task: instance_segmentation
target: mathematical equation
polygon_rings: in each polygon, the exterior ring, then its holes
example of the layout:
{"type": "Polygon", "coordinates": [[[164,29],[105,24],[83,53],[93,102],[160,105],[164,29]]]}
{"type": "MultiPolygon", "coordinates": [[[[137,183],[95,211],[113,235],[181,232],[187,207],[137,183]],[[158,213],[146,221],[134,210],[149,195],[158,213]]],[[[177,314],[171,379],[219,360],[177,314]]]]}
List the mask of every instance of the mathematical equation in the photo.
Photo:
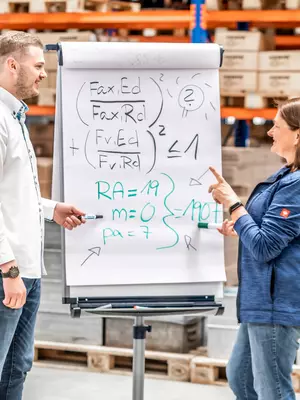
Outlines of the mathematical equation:
{"type": "Polygon", "coordinates": [[[212,113],[216,113],[216,107],[209,99],[209,92],[213,91],[212,85],[202,80],[200,72],[189,77],[188,85],[186,79],[182,84],[179,76],[171,83],[162,72],[155,76],[120,76],[114,79],[115,83],[104,83],[104,80],[84,82],[78,93],[76,101],[76,107],[78,118],[86,127],[86,136],[84,148],[78,146],[76,137],[70,138],[69,150],[74,157],[83,152],[86,161],[92,168],[106,171],[131,170],[139,172],[149,173],[154,169],[159,158],[168,159],[170,163],[174,163],[178,160],[187,158],[196,162],[199,158],[200,134],[199,129],[193,124],[189,126],[188,119],[193,113],[200,112],[199,119],[208,120],[209,116],[208,107],[212,113]],[[184,136],[178,129],[176,121],[186,119],[184,136]]]}
{"type": "MultiPolygon", "coordinates": [[[[173,207],[171,205],[177,197],[175,183],[172,177],[166,173],[161,173],[163,180],[159,179],[150,179],[142,188],[130,187],[119,181],[112,183],[102,180],[96,182],[96,192],[97,198],[103,205],[108,212],[107,219],[111,221],[108,225],[102,226],[102,239],[104,246],[112,240],[136,237],[151,238],[155,233],[150,229],[153,224],[159,224],[161,229],[167,229],[173,236],[172,242],[158,248],[158,250],[175,247],[179,242],[180,234],[177,230],[175,221],[183,218],[187,221],[196,223],[203,221],[219,222],[222,217],[222,209],[216,202],[203,202],[194,198],[190,199],[187,203],[180,207],[173,207]],[[126,199],[134,200],[130,203],[133,207],[117,207],[109,205],[117,201],[122,203],[126,199]],[[134,230],[131,229],[132,223],[127,228],[127,223],[131,221],[135,221],[134,230]],[[115,229],[114,222],[122,225],[122,229],[115,229]]],[[[184,238],[189,237],[185,233],[184,238]]]]}

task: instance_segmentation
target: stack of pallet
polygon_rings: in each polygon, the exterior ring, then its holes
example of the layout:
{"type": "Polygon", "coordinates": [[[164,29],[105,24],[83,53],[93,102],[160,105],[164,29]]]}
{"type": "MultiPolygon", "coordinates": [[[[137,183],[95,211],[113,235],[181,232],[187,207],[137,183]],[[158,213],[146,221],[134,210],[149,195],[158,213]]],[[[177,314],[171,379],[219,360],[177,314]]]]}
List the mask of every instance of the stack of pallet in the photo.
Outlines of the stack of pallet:
{"type": "Polygon", "coordinates": [[[300,93],[300,51],[274,51],[272,52],[263,52],[259,53],[259,93],[263,96],[269,97],[273,96],[280,97],[298,97],[300,93]]]}
{"type": "Polygon", "coordinates": [[[223,64],[220,73],[220,88],[222,99],[222,105],[229,106],[235,106],[249,108],[265,108],[270,106],[274,106],[274,98],[283,99],[288,97],[299,96],[300,90],[300,51],[272,51],[274,44],[273,36],[266,35],[258,31],[233,31],[221,29],[216,29],[215,42],[225,47],[223,64]]]}
{"type": "Polygon", "coordinates": [[[43,120],[39,123],[34,123],[28,118],[28,125],[30,136],[31,141],[33,145],[37,159],[38,174],[42,197],[47,198],[51,198],[52,175],[53,155],[54,127],[54,123],[50,121],[43,120]]]}
{"type": "MultiPolygon", "coordinates": [[[[58,60],[57,59],[57,55],[55,51],[45,52],[45,67],[48,77],[42,81],[40,85],[39,96],[36,98],[26,100],[27,105],[34,104],[46,106],[51,106],[55,105],[56,95],[56,81],[58,60]]],[[[44,45],[51,44],[55,44],[61,42],[86,42],[96,40],[96,36],[90,31],[84,32],[63,32],[41,33],[37,34],[40,39],[44,45]]]]}
{"type": "Polygon", "coordinates": [[[270,50],[274,48],[274,41],[272,36],[265,35],[258,31],[230,31],[222,29],[217,29],[215,35],[215,42],[223,46],[225,50],[223,64],[220,73],[220,86],[221,96],[226,96],[239,97],[237,105],[235,99],[225,105],[232,106],[241,106],[250,107],[247,103],[249,99],[249,95],[257,93],[258,89],[258,55],[261,50],[270,50]]]}
{"type": "Polygon", "coordinates": [[[122,1],[112,0],[114,1],[106,0],[0,0],[0,13],[24,13],[31,12],[29,13],[50,12],[72,12],[95,11],[99,12],[127,10],[134,11],[140,11],[140,5],[138,2],[122,1]]]}
{"type": "Polygon", "coordinates": [[[264,9],[300,9],[300,4],[299,0],[206,0],[206,5],[209,10],[238,10],[242,9],[246,10],[257,9],[259,10],[264,9]]]}
{"type": "Polygon", "coordinates": [[[46,157],[38,157],[37,160],[38,173],[39,181],[41,192],[42,197],[45,198],[51,199],[52,174],[52,170],[53,162],[52,158],[46,157]]]}

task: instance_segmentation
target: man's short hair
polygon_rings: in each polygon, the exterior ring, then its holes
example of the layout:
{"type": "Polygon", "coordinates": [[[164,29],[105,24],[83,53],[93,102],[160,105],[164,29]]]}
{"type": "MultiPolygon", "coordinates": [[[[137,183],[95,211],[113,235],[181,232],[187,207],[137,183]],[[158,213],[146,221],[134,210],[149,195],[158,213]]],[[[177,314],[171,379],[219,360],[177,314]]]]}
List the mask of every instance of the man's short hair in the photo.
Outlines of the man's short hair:
{"type": "Polygon", "coordinates": [[[2,59],[11,55],[16,55],[21,57],[26,54],[27,50],[30,46],[34,46],[43,49],[43,45],[41,41],[38,37],[26,32],[18,31],[8,31],[0,36],[0,61],[4,61],[2,59]]]}

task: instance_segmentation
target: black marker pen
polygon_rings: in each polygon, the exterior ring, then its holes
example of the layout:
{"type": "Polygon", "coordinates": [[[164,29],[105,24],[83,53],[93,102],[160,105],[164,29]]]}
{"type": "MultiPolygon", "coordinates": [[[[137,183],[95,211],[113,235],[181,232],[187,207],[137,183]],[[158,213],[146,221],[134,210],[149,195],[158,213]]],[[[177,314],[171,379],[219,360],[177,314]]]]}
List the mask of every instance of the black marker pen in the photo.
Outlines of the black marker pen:
{"type": "Polygon", "coordinates": [[[83,218],[87,220],[102,219],[103,217],[103,215],[95,215],[91,214],[87,214],[83,216],[79,216],[77,217],[80,221],[83,218]]]}

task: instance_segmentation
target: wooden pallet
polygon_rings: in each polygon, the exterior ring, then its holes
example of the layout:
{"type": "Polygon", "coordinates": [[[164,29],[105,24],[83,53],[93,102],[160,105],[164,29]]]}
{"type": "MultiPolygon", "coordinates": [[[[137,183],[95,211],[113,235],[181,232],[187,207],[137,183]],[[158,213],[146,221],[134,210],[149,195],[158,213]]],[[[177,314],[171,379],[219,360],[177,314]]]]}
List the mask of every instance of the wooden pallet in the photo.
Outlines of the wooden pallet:
{"type": "Polygon", "coordinates": [[[114,36],[107,36],[103,33],[98,35],[98,41],[110,41],[147,42],[185,42],[185,43],[190,41],[188,34],[188,30],[183,28],[168,30],[160,30],[149,28],[141,30],[120,29],[116,29],[114,36]]]}
{"type": "Polygon", "coordinates": [[[223,385],[227,384],[226,374],[226,370],[227,360],[215,359],[201,356],[199,357],[194,357],[191,362],[191,382],[194,383],[206,384],[223,385]]]}
{"type": "MultiPolygon", "coordinates": [[[[226,374],[226,367],[229,360],[215,359],[210,358],[206,357],[200,356],[198,357],[194,357],[191,361],[191,382],[201,384],[210,384],[219,386],[223,386],[228,384],[226,374]]],[[[296,392],[300,392],[300,365],[294,365],[293,367],[292,380],[294,389],[296,392]]]]}
{"type": "Polygon", "coordinates": [[[272,96],[264,94],[254,93],[237,94],[229,95],[225,95],[221,93],[221,107],[239,107],[249,109],[257,109],[270,108],[275,107],[277,101],[283,101],[287,99],[287,96],[272,96]]]}
{"type": "Polygon", "coordinates": [[[0,0],[0,13],[17,13],[56,12],[69,12],[92,11],[104,12],[111,11],[140,11],[141,7],[140,3],[136,2],[130,2],[114,0],[0,0]]]}
{"type": "MultiPolygon", "coordinates": [[[[104,372],[115,374],[130,375],[132,370],[133,350],[100,346],[80,345],[39,341],[35,341],[35,362],[41,366],[53,366],[63,368],[88,369],[89,371],[104,372]]],[[[145,374],[148,378],[163,379],[178,381],[190,381],[190,364],[194,356],[190,354],[177,354],[149,351],[145,351],[145,374]]]]}
{"type": "Polygon", "coordinates": [[[45,0],[0,0],[0,13],[28,13],[50,12],[53,7],[57,12],[76,11],[78,10],[78,0],[53,0],[49,1],[45,0]]]}
{"type": "Polygon", "coordinates": [[[212,11],[221,10],[252,10],[273,9],[294,9],[297,3],[289,0],[206,0],[207,9],[212,11]]]}
{"type": "Polygon", "coordinates": [[[49,106],[53,106],[55,105],[56,97],[56,89],[49,88],[45,88],[41,87],[43,88],[39,88],[39,95],[36,97],[28,99],[25,100],[28,105],[49,106]]]}
{"type": "Polygon", "coordinates": [[[84,0],[83,6],[83,10],[92,11],[104,12],[111,11],[130,11],[137,12],[141,10],[141,4],[137,2],[136,3],[127,1],[107,0],[84,0]]]}
{"type": "MultiPolygon", "coordinates": [[[[84,370],[121,375],[132,375],[132,368],[133,350],[120,348],[100,346],[85,345],[40,341],[35,341],[35,354],[34,361],[37,366],[77,370],[84,370]]],[[[197,354],[207,354],[206,348],[200,347],[187,354],[179,354],[149,351],[145,351],[145,376],[149,378],[191,382],[201,384],[209,384],[219,386],[223,386],[228,384],[226,376],[226,367],[229,360],[215,359],[204,356],[197,356],[197,354]]],[[[293,368],[292,378],[294,390],[300,393],[300,365],[294,365],[293,368]]]]}

